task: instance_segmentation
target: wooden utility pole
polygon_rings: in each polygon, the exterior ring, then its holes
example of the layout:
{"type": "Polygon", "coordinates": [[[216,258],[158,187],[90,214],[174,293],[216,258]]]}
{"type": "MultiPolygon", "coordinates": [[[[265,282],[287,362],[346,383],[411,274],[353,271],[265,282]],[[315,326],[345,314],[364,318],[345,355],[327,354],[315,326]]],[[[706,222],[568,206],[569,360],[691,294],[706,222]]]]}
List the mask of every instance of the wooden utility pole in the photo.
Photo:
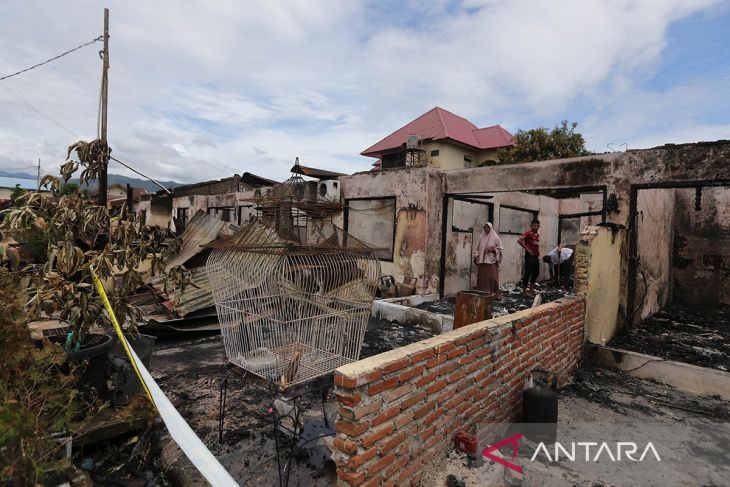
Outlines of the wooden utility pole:
{"type": "MultiPolygon", "coordinates": [[[[103,59],[103,66],[101,90],[100,111],[100,139],[103,144],[107,146],[107,114],[108,92],[109,47],[109,8],[104,8],[103,59]]],[[[106,207],[107,203],[107,174],[109,159],[107,158],[103,162],[101,171],[99,177],[99,196],[98,201],[99,205],[106,207]]]]}

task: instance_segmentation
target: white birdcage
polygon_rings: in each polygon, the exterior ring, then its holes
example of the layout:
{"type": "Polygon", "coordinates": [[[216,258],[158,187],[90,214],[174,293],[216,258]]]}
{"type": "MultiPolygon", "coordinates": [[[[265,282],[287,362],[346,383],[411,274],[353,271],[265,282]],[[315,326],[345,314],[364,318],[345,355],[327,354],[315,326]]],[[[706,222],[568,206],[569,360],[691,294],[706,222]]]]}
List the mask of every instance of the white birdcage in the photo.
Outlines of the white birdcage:
{"type": "Polygon", "coordinates": [[[212,251],[207,263],[207,273],[216,305],[227,357],[230,362],[284,389],[329,373],[338,367],[357,360],[361,349],[380,270],[379,263],[371,249],[331,223],[330,215],[342,207],[339,203],[318,201],[316,191],[306,191],[309,183],[295,176],[254,200],[259,216],[232,236],[211,243],[212,251]]]}

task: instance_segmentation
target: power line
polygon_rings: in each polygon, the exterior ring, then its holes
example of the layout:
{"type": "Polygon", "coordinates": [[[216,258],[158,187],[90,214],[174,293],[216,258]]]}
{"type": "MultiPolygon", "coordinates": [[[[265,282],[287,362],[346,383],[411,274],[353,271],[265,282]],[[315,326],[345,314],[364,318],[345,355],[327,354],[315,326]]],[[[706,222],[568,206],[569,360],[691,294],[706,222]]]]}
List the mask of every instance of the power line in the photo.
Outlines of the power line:
{"type": "MultiPolygon", "coordinates": [[[[3,88],[13,96],[21,103],[28,108],[38,114],[69,134],[79,139],[83,139],[84,138],[62,123],[52,117],[35,106],[27,100],[7,87],[3,86],[3,88]]],[[[115,161],[135,173],[152,182],[164,190],[171,195],[170,191],[157,181],[135,169],[128,164],[110,155],[110,159],[115,161]]]]}
{"type": "Polygon", "coordinates": [[[0,81],[16,76],[36,68],[44,65],[52,61],[56,60],[73,52],[87,46],[94,44],[94,43],[102,40],[102,35],[92,40],[60,54],[47,60],[37,64],[16,72],[2,77],[0,77],[0,81]]]}
{"type": "Polygon", "coordinates": [[[60,122],[56,120],[32,104],[27,100],[6,86],[2,86],[2,88],[12,95],[18,101],[25,106],[36,113],[40,115],[55,125],[59,128],[65,131],[74,137],[81,139],[84,138],[77,134],[72,130],[60,122]]]}

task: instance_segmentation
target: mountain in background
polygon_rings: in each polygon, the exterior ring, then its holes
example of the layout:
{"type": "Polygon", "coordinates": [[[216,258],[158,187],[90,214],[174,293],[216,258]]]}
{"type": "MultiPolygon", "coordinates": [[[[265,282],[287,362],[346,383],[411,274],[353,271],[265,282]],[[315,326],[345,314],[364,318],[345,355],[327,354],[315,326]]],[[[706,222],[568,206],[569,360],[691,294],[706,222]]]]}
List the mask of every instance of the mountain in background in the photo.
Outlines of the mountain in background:
{"type": "MultiPolygon", "coordinates": [[[[116,174],[108,174],[108,185],[119,184],[126,186],[128,184],[135,188],[143,188],[148,192],[153,193],[161,189],[157,185],[150,181],[116,174]]],[[[0,170],[0,176],[36,180],[36,175],[30,173],[9,171],[0,170]]],[[[177,187],[183,184],[172,181],[160,181],[158,182],[167,188],[177,187]]],[[[98,181],[94,181],[89,184],[90,190],[94,190],[98,185],[98,181]]],[[[78,184],[79,182],[78,178],[72,178],[71,182],[78,184]]]]}

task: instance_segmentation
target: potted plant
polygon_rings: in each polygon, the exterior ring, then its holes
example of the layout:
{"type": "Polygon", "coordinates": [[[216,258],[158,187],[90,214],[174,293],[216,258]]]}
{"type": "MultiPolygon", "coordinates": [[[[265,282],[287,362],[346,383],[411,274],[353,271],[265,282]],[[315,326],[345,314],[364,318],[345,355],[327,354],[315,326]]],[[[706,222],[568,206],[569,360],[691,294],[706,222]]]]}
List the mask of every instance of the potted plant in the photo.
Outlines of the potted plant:
{"type": "MultiPolygon", "coordinates": [[[[0,230],[11,235],[19,244],[20,253],[25,262],[17,272],[26,277],[28,298],[25,309],[29,319],[37,319],[43,314],[56,317],[70,328],[70,332],[63,342],[70,359],[83,360],[104,355],[113,344],[112,336],[103,333],[112,331],[112,324],[93,285],[91,269],[105,282],[109,300],[118,320],[131,333],[136,333],[136,324],[143,318],[140,309],[129,301],[129,296],[143,285],[143,272],[163,272],[166,258],[179,250],[180,242],[168,229],[144,226],[125,205],[111,210],[93,203],[78,185],[68,183],[80,169],[80,186],[96,180],[103,166],[109,160],[110,148],[99,139],[89,142],[79,141],[69,147],[67,159],[61,166],[61,177],[46,175],[39,185],[51,190],[54,197],[48,198],[38,192],[30,192],[18,197],[16,206],[6,211],[0,230]]],[[[174,269],[170,274],[174,285],[184,288],[189,277],[179,269],[174,269]]]]}

